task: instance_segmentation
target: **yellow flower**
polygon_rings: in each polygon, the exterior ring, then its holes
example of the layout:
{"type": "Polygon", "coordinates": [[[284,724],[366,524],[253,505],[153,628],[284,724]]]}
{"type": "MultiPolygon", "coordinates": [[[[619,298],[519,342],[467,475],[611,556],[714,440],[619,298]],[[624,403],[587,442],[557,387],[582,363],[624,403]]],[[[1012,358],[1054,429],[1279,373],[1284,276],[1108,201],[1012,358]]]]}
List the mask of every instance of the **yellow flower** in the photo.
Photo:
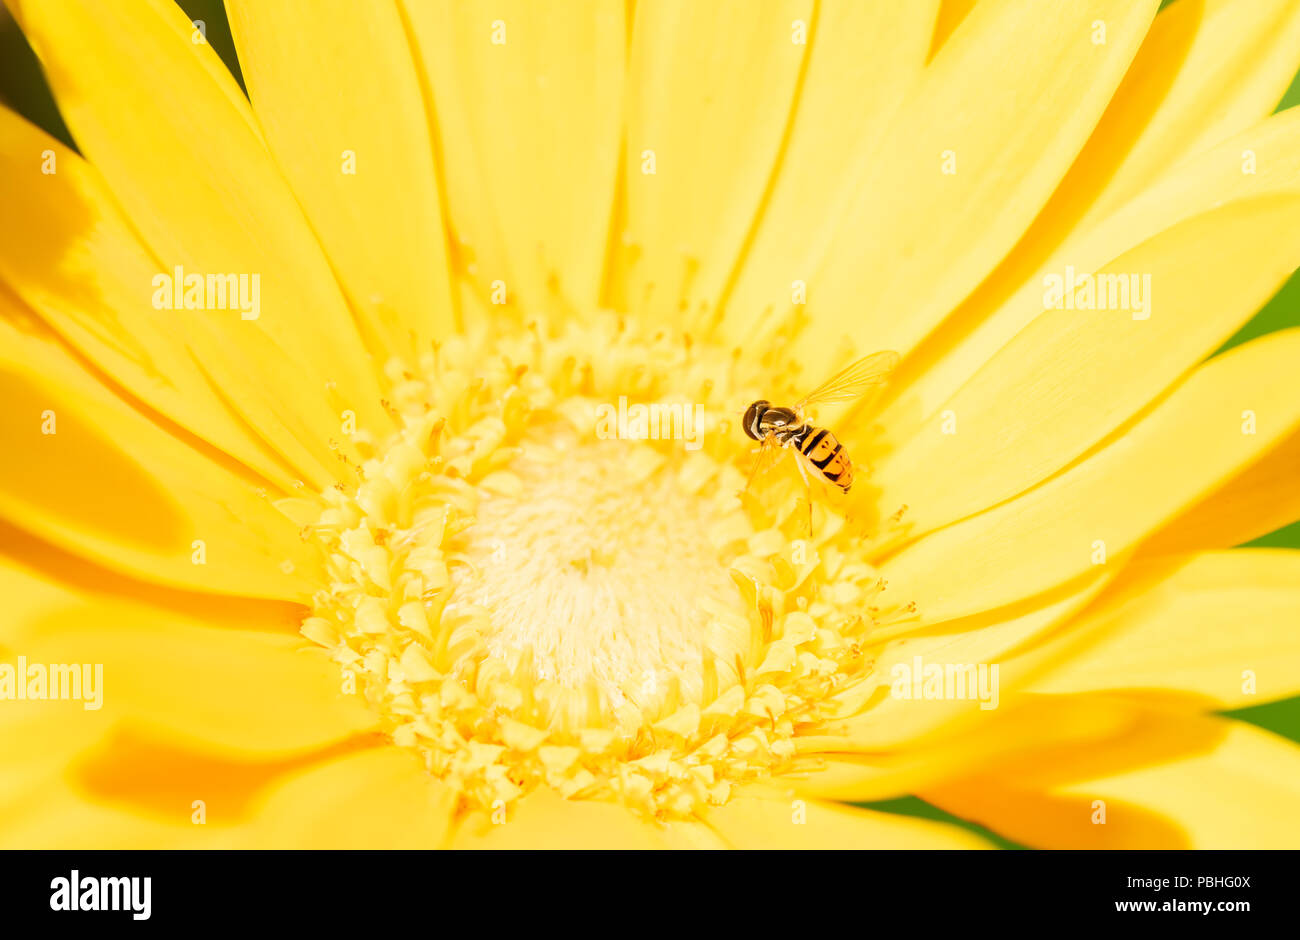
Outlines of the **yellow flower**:
{"type": "Polygon", "coordinates": [[[976,846],[984,841],[956,826],[847,805],[913,793],[1024,844],[1050,846],[1297,846],[1300,754],[1292,743],[1212,712],[1300,694],[1300,553],[1230,548],[1300,517],[1300,331],[1277,332],[1206,361],[1300,262],[1300,111],[1269,116],[1300,61],[1300,8],[1291,0],[1181,0],[1157,15],[1157,0],[639,2],[227,2],[248,100],[186,16],[166,0],[6,0],[37,53],[83,157],[0,110],[0,252],[3,592],[0,843],[9,846],[976,846]],[[853,406],[820,409],[860,468],[851,493],[808,502],[789,458],[744,490],[753,455],[737,419],[753,399],[789,402],[849,360],[882,348],[904,355],[887,389],[853,406]],[[652,404],[678,419],[653,440],[634,414],[652,404]]]}

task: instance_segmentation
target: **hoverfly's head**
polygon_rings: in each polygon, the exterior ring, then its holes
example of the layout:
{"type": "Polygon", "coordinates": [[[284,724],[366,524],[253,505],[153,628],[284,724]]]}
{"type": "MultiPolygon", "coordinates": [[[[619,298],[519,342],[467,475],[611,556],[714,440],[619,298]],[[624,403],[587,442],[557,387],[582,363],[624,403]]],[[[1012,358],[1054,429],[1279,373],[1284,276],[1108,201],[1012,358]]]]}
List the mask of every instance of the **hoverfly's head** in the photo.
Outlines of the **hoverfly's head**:
{"type": "Polygon", "coordinates": [[[744,415],[742,422],[743,429],[747,436],[755,440],[762,440],[764,435],[759,426],[765,412],[770,408],[770,402],[766,400],[758,400],[749,405],[744,415]]]}

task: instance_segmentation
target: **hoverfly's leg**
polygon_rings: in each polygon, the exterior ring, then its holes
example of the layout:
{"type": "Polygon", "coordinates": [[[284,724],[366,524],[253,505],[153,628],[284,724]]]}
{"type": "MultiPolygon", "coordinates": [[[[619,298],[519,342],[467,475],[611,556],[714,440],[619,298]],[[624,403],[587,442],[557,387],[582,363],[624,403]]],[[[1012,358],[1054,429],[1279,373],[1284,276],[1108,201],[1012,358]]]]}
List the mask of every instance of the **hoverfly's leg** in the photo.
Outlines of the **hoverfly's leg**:
{"type": "Polygon", "coordinates": [[[746,484],[744,492],[748,493],[760,475],[765,472],[777,452],[777,448],[774,439],[770,437],[765,437],[755,452],[757,455],[754,460],[749,477],[746,484]]]}

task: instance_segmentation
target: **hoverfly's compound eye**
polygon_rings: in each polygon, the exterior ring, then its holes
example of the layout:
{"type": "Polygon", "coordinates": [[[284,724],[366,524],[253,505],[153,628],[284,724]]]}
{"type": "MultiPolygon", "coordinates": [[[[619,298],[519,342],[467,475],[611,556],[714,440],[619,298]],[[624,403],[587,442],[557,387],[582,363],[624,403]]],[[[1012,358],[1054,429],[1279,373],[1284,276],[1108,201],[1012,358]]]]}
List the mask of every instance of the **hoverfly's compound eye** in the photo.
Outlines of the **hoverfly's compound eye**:
{"type": "Polygon", "coordinates": [[[759,429],[759,425],[764,413],[768,408],[770,403],[765,400],[759,400],[752,403],[747,409],[742,420],[742,427],[747,436],[755,440],[761,440],[763,436],[759,429]]]}

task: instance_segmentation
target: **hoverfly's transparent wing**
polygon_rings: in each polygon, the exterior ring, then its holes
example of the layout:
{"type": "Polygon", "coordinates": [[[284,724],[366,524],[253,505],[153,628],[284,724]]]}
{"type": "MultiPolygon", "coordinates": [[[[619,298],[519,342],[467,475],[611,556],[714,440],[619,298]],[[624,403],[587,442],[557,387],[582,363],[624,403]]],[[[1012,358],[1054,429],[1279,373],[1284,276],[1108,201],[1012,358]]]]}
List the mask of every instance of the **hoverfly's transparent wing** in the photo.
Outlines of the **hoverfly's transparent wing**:
{"type": "Polygon", "coordinates": [[[769,470],[775,463],[781,452],[781,448],[776,442],[775,437],[767,436],[762,440],[749,475],[744,492],[748,493],[761,475],[769,470]]]}
{"type": "Polygon", "coordinates": [[[861,396],[869,387],[881,384],[898,363],[900,355],[893,351],[881,351],[867,356],[851,364],[833,376],[794,405],[794,410],[800,413],[814,405],[852,401],[861,396]]]}

